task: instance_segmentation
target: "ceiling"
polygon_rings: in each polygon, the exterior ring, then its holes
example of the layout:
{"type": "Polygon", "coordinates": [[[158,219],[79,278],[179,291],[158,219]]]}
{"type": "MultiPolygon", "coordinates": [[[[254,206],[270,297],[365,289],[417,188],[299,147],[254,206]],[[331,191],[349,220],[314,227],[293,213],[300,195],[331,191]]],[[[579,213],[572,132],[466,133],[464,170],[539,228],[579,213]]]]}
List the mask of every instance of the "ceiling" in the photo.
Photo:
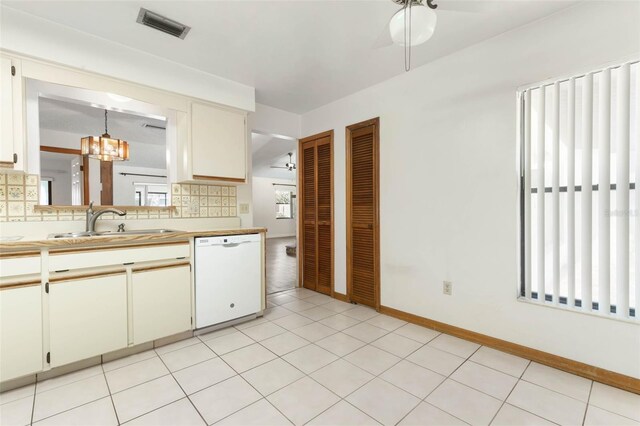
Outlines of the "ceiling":
{"type": "MultiPolygon", "coordinates": [[[[68,132],[87,136],[91,135],[98,136],[104,133],[104,109],[81,104],[39,97],[39,112],[40,128],[68,132]]],[[[146,124],[164,127],[167,123],[161,120],[115,111],[108,111],[108,131],[115,138],[144,143],[164,146],[166,142],[166,131],[142,127],[146,124]]]]}
{"type": "Polygon", "coordinates": [[[296,180],[296,171],[290,171],[286,169],[274,168],[270,166],[284,166],[289,160],[287,153],[293,152],[292,161],[296,164],[296,160],[297,141],[292,139],[286,139],[264,134],[252,133],[252,176],[276,179],[296,180]]]}
{"type": "MultiPolygon", "coordinates": [[[[395,46],[373,49],[376,41],[386,28],[388,20],[399,7],[390,0],[239,1],[235,0],[207,1],[62,1],[58,0],[36,1],[2,0],[4,5],[210,73],[255,87],[257,102],[297,113],[304,113],[404,72],[403,48],[395,46]],[[184,41],[136,23],[137,14],[141,6],[193,27],[184,41]]],[[[574,4],[578,0],[435,0],[439,5],[437,30],[429,43],[413,48],[412,59],[413,68],[463,48],[543,17],[574,4]],[[470,8],[476,12],[453,12],[445,8],[470,8]]]]}

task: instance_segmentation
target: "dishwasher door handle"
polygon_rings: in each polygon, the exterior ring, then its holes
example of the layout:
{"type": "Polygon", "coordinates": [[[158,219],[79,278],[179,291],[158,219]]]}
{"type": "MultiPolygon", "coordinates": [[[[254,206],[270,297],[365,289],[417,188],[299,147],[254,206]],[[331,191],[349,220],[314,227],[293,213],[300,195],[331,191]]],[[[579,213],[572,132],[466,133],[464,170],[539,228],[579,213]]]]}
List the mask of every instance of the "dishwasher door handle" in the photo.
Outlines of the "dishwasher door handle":
{"type": "Polygon", "coordinates": [[[237,247],[242,243],[226,243],[221,245],[223,246],[221,247],[230,248],[237,247]]]}
{"type": "Polygon", "coordinates": [[[222,244],[222,247],[230,248],[237,247],[242,244],[249,243],[251,243],[251,241],[240,241],[242,242],[230,243],[226,243],[222,244]]]}

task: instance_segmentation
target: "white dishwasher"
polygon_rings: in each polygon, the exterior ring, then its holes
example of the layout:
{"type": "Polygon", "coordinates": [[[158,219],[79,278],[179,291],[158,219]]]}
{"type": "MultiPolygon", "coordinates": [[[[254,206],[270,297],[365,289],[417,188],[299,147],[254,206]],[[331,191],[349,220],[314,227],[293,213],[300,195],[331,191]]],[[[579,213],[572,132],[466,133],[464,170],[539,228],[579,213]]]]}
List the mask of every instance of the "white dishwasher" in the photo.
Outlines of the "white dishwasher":
{"type": "Polygon", "coordinates": [[[212,237],[199,237],[195,239],[195,282],[196,322],[195,327],[198,329],[232,320],[256,313],[261,310],[261,238],[260,234],[239,235],[212,237]]]}

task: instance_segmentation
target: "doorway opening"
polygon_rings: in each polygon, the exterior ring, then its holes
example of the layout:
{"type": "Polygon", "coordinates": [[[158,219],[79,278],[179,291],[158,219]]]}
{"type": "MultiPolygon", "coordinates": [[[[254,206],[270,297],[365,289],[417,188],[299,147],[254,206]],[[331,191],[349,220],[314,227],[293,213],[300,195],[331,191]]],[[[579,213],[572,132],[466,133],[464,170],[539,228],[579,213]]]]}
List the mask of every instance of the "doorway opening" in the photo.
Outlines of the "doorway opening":
{"type": "Polygon", "coordinates": [[[252,197],[254,226],[268,228],[266,247],[266,271],[267,295],[291,289],[297,287],[297,139],[279,135],[266,134],[254,131],[251,135],[252,149],[252,197]]]}

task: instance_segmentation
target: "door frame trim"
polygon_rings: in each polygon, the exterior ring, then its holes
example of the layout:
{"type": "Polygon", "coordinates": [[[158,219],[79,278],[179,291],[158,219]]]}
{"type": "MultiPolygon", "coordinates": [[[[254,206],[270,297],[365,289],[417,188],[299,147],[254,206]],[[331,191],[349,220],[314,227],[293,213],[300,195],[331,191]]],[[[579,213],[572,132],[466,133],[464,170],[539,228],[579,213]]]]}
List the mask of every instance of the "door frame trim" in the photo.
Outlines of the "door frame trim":
{"type": "Polygon", "coordinates": [[[380,184],[380,157],[379,152],[380,130],[380,118],[376,117],[371,119],[350,125],[345,128],[346,196],[346,249],[347,257],[346,261],[347,283],[347,299],[351,302],[352,290],[352,265],[351,254],[353,249],[351,236],[352,232],[351,211],[352,213],[351,188],[351,182],[352,178],[351,169],[351,158],[352,136],[353,131],[369,126],[374,125],[375,129],[373,134],[374,188],[374,249],[375,253],[374,266],[374,281],[375,309],[379,312],[381,304],[380,298],[380,184]]]}
{"type": "MultiPolygon", "coordinates": [[[[304,143],[318,139],[329,137],[330,141],[331,169],[331,261],[331,289],[330,294],[332,298],[335,293],[335,198],[334,183],[335,179],[334,170],[334,129],[326,131],[302,138],[298,139],[297,150],[297,160],[298,164],[302,165],[302,147],[304,143]]],[[[303,243],[304,219],[302,215],[304,194],[303,181],[303,173],[300,173],[301,168],[297,169],[297,203],[298,243],[297,251],[298,269],[298,288],[303,288],[303,260],[304,258],[303,243]]]]}

